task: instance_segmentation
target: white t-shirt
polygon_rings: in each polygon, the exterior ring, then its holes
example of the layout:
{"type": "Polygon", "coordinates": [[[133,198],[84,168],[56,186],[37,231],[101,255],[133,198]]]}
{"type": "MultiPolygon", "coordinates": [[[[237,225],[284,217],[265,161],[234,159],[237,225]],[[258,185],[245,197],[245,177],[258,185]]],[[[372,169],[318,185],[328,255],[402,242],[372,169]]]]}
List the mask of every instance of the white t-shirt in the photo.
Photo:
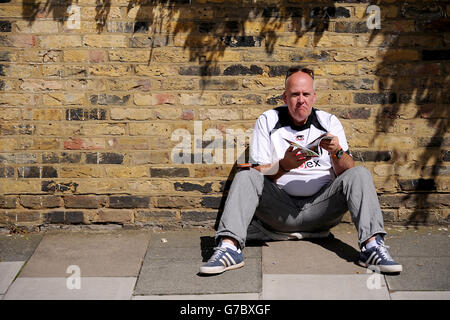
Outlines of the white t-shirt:
{"type": "MultiPolygon", "coordinates": [[[[326,132],[338,137],[340,145],[344,151],[348,153],[348,146],[343,127],[337,117],[326,112],[313,108],[311,113],[306,123],[301,126],[295,126],[290,119],[287,106],[282,106],[277,108],[267,111],[260,115],[255,124],[250,145],[250,162],[260,164],[267,164],[274,163],[282,159],[289,145],[283,138],[293,141],[303,146],[306,146],[317,138],[322,134],[326,132]]],[[[330,156],[326,150],[322,149],[321,157],[315,157],[280,177],[276,182],[278,186],[292,196],[310,196],[318,192],[323,186],[327,184],[336,177],[332,165],[330,156]]]]}

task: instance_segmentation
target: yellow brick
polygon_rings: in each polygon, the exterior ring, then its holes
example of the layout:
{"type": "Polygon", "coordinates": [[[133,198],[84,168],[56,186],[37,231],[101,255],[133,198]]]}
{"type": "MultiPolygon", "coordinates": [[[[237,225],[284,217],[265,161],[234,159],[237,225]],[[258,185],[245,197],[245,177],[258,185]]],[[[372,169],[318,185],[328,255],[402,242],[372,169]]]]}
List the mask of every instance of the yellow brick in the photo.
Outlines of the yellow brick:
{"type": "Polygon", "coordinates": [[[79,90],[80,91],[101,91],[99,92],[106,90],[105,81],[100,79],[91,80],[85,79],[77,79],[75,80],[67,80],[65,84],[65,86],[66,90],[75,91],[79,90]]]}
{"type": "Polygon", "coordinates": [[[243,26],[244,30],[246,34],[259,34],[269,32],[283,32],[284,30],[285,25],[284,23],[280,23],[276,21],[272,21],[268,20],[270,21],[244,21],[243,26]]]}
{"type": "Polygon", "coordinates": [[[105,47],[105,48],[109,47],[113,48],[122,47],[126,47],[127,45],[127,39],[125,36],[121,35],[107,35],[101,34],[103,35],[88,35],[84,36],[83,43],[84,46],[95,47],[105,47]]]}
{"type": "Polygon", "coordinates": [[[41,193],[41,182],[39,179],[29,180],[25,180],[19,179],[21,180],[11,179],[0,179],[0,194],[11,194],[24,193],[28,194],[33,193],[41,193]]]}
{"type": "Polygon", "coordinates": [[[89,136],[108,135],[124,135],[126,132],[126,125],[124,124],[108,124],[99,123],[95,124],[83,124],[81,127],[80,134],[83,135],[89,136]]]}
{"type": "Polygon", "coordinates": [[[0,108],[0,120],[17,120],[21,118],[21,113],[19,108],[0,108]]]}
{"type": "Polygon", "coordinates": [[[0,138],[0,151],[12,151],[17,149],[18,145],[18,143],[16,139],[12,138],[0,138]]]}
{"type": "Polygon", "coordinates": [[[130,167],[118,166],[106,166],[105,168],[106,172],[106,176],[110,178],[134,178],[149,177],[149,170],[147,167],[143,166],[130,167]]]}
{"type": "Polygon", "coordinates": [[[57,32],[60,24],[58,21],[38,20],[36,20],[31,23],[28,21],[23,20],[19,20],[14,22],[14,24],[18,33],[51,33],[53,34],[57,32]]]}
{"type": "Polygon", "coordinates": [[[158,194],[167,195],[168,192],[173,192],[174,190],[173,183],[165,180],[154,179],[150,180],[147,179],[142,181],[128,181],[128,190],[133,193],[154,194],[158,194]]]}
{"type": "Polygon", "coordinates": [[[110,51],[109,53],[109,57],[110,61],[131,62],[149,62],[150,60],[150,52],[147,48],[147,50],[137,50],[133,49],[135,50],[118,50],[110,51]]]}
{"type": "Polygon", "coordinates": [[[114,150],[145,150],[149,149],[150,139],[145,138],[131,137],[115,137],[107,140],[107,143],[110,148],[114,150]]]}
{"type": "Polygon", "coordinates": [[[80,47],[81,45],[81,37],[77,35],[49,35],[45,36],[40,36],[38,37],[39,45],[40,48],[51,49],[59,49],[75,47],[80,47]]]}
{"type": "Polygon", "coordinates": [[[33,120],[63,120],[64,118],[64,110],[58,109],[34,109],[32,112],[32,116],[33,120]]]}
{"type": "Polygon", "coordinates": [[[0,94],[0,104],[4,104],[13,106],[28,105],[35,105],[38,101],[38,96],[30,94],[16,93],[2,93],[4,94],[0,94]]]}
{"type": "Polygon", "coordinates": [[[158,64],[151,63],[150,65],[136,65],[135,68],[136,75],[141,76],[165,76],[165,77],[178,74],[177,73],[175,69],[176,68],[171,68],[170,66],[158,64]]]}
{"type": "Polygon", "coordinates": [[[36,138],[33,139],[32,148],[34,150],[56,150],[60,149],[60,143],[58,139],[37,138],[36,138]]]}
{"type": "Polygon", "coordinates": [[[146,94],[136,93],[134,96],[134,103],[139,106],[153,105],[174,104],[175,102],[175,96],[172,94],[166,94],[162,93],[158,94],[146,94]]]}
{"type": "Polygon", "coordinates": [[[98,178],[103,177],[105,176],[104,171],[104,167],[95,165],[91,166],[72,166],[64,165],[66,166],[62,166],[59,170],[59,177],[64,178],[98,178]]]}
{"type": "Polygon", "coordinates": [[[418,50],[400,49],[388,49],[390,50],[385,50],[381,52],[383,61],[387,62],[388,61],[411,61],[420,60],[421,56],[418,50]]]}
{"type": "Polygon", "coordinates": [[[50,93],[43,95],[43,104],[47,106],[64,105],[81,105],[85,103],[85,96],[83,93],[79,93],[53,92],[55,93],[50,93]]]}
{"type": "Polygon", "coordinates": [[[23,10],[22,6],[20,6],[14,5],[16,6],[10,5],[3,5],[1,6],[0,7],[0,17],[3,18],[23,18],[23,10]]]}
{"type": "Polygon", "coordinates": [[[133,213],[131,210],[117,209],[100,209],[97,216],[94,216],[94,221],[92,222],[99,222],[106,223],[104,222],[119,223],[131,223],[134,221],[133,217],[133,213]]]}
{"type": "Polygon", "coordinates": [[[98,76],[99,76],[122,77],[128,75],[132,69],[128,66],[124,65],[96,65],[88,68],[89,75],[98,76]]]}
{"type": "Polygon", "coordinates": [[[61,122],[57,122],[59,123],[40,124],[36,125],[36,133],[37,135],[48,136],[66,136],[66,137],[74,135],[78,133],[79,133],[80,128],[80,124],[69,124],[61,122]]]}
{"type": "Polygon", "coordinates": [[[180,103],[183,105],[217,105],[218,103],[217,97],[215,94],[207,93],[202,94],[194,93],[192,94],[180,94],[180,103]]]}
{"type": "Polygon", "coordinates": [[[341,35],[337,36],[325,34],[323,34],[315,45],[315,47],[325,47],[329,48],[344,47],[353,47],[355,43],[355,36],[351,35],[341,35]]]}
{"type": "Polygon", "coordinates": [[[239,120],[241,117],[240,113],[238,110],[228,109],[200,109],[199,112],[199,119],[202,120],[239,120]]]}
{"type": "Polygon", "coordinates": [[[171,135],[172,131],[172,126],[169,124],[160,123],[156,123],[152,122],[154,123],[129,123],[129,134],[132,135],[143,135],[164,136],[166,137],[171,135]]]}
{"type": "MultiPolygon", "coordinates": [[[[82,7],[81,10],[81,16],[83,20],[91,20],[95,19],[98,14],[97,8],[95,6],[92,6],[88,7],[82,7]]],[[[108,9],[108,19],[115,19],[122,18],[122,15],[121,8],[119,7],[110,6],[108,9]]]]}
{"type": "Polygon", "coordinates": [[[25,80],[21,80],[20,90],[21,89],[25,91],[37,92],[35,91],[54,90],[58,90],[63,88],[63,81],[51,80],[29,79],[23,79],[25,80]]]}
{"type": "Polygon", "coordinates": [[[65,62],[85,62],[89,60],[89,51],[85,50],[64,50],[64,54],[63,52],[65,62]]]}

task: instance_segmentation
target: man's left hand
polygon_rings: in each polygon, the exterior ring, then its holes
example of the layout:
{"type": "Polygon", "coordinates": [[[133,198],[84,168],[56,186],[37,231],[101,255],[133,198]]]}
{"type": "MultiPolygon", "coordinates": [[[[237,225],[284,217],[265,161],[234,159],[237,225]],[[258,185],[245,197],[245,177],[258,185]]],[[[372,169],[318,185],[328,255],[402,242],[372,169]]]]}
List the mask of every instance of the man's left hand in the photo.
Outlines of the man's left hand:
{"type": "Polygon", "coordinates": [[[339,140],[337,136],[334,136],[329,134],[326,136],[332,137],[332,139],[323,139],[320,143],[320,147],[321,147],[327,151],[331,155],[335,154],[341,147],[339,144],[339,140]]]}

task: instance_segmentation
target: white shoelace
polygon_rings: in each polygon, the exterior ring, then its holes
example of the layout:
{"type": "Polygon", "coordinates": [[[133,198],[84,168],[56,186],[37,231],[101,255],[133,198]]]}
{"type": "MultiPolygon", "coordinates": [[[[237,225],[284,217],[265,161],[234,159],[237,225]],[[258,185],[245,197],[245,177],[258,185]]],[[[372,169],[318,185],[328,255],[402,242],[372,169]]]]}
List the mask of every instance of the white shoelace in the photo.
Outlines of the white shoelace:
{"type": "Polygon", "coordinates": [[[209,260],[209,262],[216,261],[220,256],[222,252],[226,252],[226,248],[216,247],[214,248],[215,252],[214,253],[209,260]]]}
{"type": "Polygon", "coordinates": [[[381,255],[384,259],[389,261],[393,261],[393,258],[392,258],[387,250],[390,247],[383,243],[378,246],[377,245],[377,249],[381,255]]]}

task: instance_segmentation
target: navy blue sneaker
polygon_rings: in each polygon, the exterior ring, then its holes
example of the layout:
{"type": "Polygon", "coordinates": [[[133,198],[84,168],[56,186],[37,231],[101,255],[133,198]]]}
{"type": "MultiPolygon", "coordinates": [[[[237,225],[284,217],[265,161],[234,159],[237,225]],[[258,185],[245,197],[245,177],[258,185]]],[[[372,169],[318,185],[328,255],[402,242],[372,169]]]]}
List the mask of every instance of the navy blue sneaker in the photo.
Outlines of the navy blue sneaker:
{"type": "Polygon", "coordinates": [[[200,274],[219,274],[225,271],[239,268],[244,266],[243,256],[241,250],[236,251],[229,248],[216,247],[214,253],[208,261],[207,263],[200,267],[200,274]]]}
{"type": "Polygon", "coordinates": [[[370,269],[386,273],[398,273],[402,271],[402,265],[394,261],[387,250],[388,246],[385,245],[382,236],[376,235],[376,241],[377,245],[368,249],[366,249],[364,245],[360,253],[360,259],[359,263],[360,265],[370,269]]]}

